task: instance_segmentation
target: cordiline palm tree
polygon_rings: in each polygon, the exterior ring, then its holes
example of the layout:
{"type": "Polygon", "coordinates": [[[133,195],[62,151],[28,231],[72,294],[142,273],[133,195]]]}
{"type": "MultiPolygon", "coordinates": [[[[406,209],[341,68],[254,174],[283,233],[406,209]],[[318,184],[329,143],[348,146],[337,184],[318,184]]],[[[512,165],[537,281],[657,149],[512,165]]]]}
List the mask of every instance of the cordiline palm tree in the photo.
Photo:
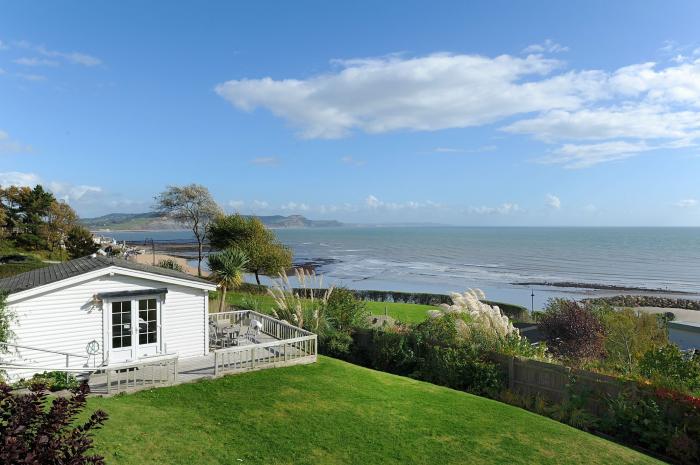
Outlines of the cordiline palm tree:
{"type": "Polygon", "coordinates": [[[244,251],[237,248],[228,248],[220,252],[209,256],[208,261],[209,267],[212,273],[212,278],[221,288],[221,298],[219,306],[219,312],[223,312],[227,289],[233,289],[241,285],[243,281],[243,275],[246,269],[248,262],[248,258],[244,251]]]}

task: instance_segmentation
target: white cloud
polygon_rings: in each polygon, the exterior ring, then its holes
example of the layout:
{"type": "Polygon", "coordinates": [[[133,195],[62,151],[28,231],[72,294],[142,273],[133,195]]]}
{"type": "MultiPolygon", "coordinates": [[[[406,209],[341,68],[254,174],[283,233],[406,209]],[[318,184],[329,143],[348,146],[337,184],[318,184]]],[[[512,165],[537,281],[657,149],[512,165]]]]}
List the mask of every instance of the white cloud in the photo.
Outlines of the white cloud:
{"type": "Polygon", "coordinates": [[[601,163],[628,158],[644,152],[657,149],[642,142],[632,143],[624,141],[613,141],[594,144],[566,144],[556,150],[551,154],[539,160],[544,163],[550,163],[561,164],[565,167],[574,169],[585,168],[601,163]]]}
{"type": "Polygon", "coordinates": [[[257,200],[253,200],[252,204],[252,208],[257,209],[265,209],[269,208],[269,203],[266,201],[257,200]]]}
{"type": "Polygon", "coordinates": [[[237,210],[241,209],[245,204],[246,203],[242,200],[230,200],[228,203],[229,206],[234,209],[237,210]]]}
{"type": "Polygon", "coordinates": [[[301,129],[301,136],[307,138],[333,138],[342,137],[357,129],[370,133],[380,133],[403,129],[416,130],[432,130],[483,125],[510,116],[559,108],[566,109],[578,108],[589,94],[597,92],[598,72],[567,73],[546,77],[563,64],[559,61],[534,55],[523,58],[504,55],[493,58],[476,55],[459,55],[442,53],[413,58],[387,57],[340,61],[336,62],[340,68],[337,72],[318,75],[305,80],[290,79],[276,80],[271,78],[232,80],[216,86],[216,92],[236,107],[248,111],[262,106],[301,129]]]}
{"type": "Polygon", "coordinates": [[[290,201],[290,202],[281,206],[281,210],[287,211],[291,211],[295,212],[300,211],[308,211],[310,208],[307,204],[303,203],[298,203],[290,201]]]}
{"type": "Polygon", "coordinates": [[[364,203],[366,207],[372,210],[382,209],[389,210],[395,210],[429,208],[442,208],[442,204],[428,200],[420,202],[416,201],[407,201],[399,203],[393,202],[385,202],[373,195],[370,195],[366,198],[364,203]]]}
{"type": "Polygon", "coordinates": [[[16,73],[16,76],[24,80],[32,82],[39,82],[47,80],[46,76],[38,74],[16,73]]]}
{"type": "Polygon", "coordinates": [[[2,75],[6,74],[6,71],[2,68],[0,68],[0,75],[2,75]]]}
{"type": "Polygon", "coordinates": [[[469,207],[468,210],[469,213],[480,214],[495,214],[506,215],[517,212],[521,211],[520,207],[514,203],[504,203],[500,205],[495,207],[484,206],[474,207],[469,207]]]}
{"type": "Polygon", "coordinates": [[[556,209],[560,209],[561,207],[561,201],[559,197],[555,195],[551,194],[547,194],[545,198],[545,201],[547,205],[551,208],[556,209]]]}
{"type": "Polygon", "coordinates": [[[683,208],[692,208],[698,206],[700,203],[697,199],[693,199],[689,198],[690,199],[683,199],[676,203],[676,206],[683,208]]]}
{"type": "Polygon", "coordinates": [[[583,208],[585,212],[589,213],[593,213],[597,212],[598,209],[597,208],[594,204],[588,204],[583,208]]]}
{"type": "MultiPolygon", "coordinates": [[[[674,149],[695,146],[700,138],[700,59],[688,59],[666,66],[651,62],[633,64],[608,72],[597,70],[566,71],[563,62],[537,54],[520,57],[505,55],[494,57],[440,53],[419,57],[392,56],[351,60],[336,60],[331,72],[316,75],[306,79],[245,79],[229,81],[216,86],[217,93],[238,108],[248,111],[265,108],[299,128],[301,136],[307,138],[334,138],[346,136],[354,131],[378,133],[400,130],[426,131],[484,125],[510,118],[511,122],[501,129],[512,134],[526,134],[548,144],[558,144],[543,161],[579,168],[659,149],[674,149]]],[[[551,41],[529,47],[531,52],[562,51],[563,47],[551,41]]],[[[436,147],[435,152],[450,153],[493,150],[492,145],[482,149],[467,150],[450,147],[436,147]]]]}
{"type": "Polygon", "coordinates": [[[559,53],[569,51],[569,48],[556,43],[550,39],[546,39],[543,43],[537,44],[533,44],[528,46],[523,49],[523,53],[533,53],[537,54],[546,53],[559,53]]]}
{"type": "Polygon", "coordinates": [[[497,147],[494,145],[486,145],[478,147],[475,148],[467,149],[448,147],[437,147],[433,149],[433,153],[478,153],[489,152],[497,150],[497,147]]]}
{"type": "Polygon", "coordinates": [[[277,166],[279,163],[279,159],[276,157],[256,157],[249,162],[252,164],[262,166],[277,166]]]}
{"type": "Polygon", "coordinates": [[[345,157],[341,157],[340,161],[345,164],[355,166],[361,166],[365,165],[366,162],[364,160],[360,160],[356,159],[351,156],[343,156],[345,157]]]}
{"type": "Polygon", "coordinates": [[[41,182],[39,176],[33,173],[28,173],[12,171],[10,172],[0,172],[0,186],[5,186],[32,187],[41,182]]]}
{"type": "Polygon", "coordinates": [[[75,51],[69,52],[65,52],[49,49],[42,45],[36,45],[26,41],[18,41],[13,44],[22,49],[30,50],[46,57],[60,59],[71,64],[76,64],[88,67],[99,66],[102,62],[99,58],[85,53],[75,51]]]}
{"type": "Polygon", "coordinates": [[[20,65],[33,67],[40,66],[58,66],[58,62],[51,60],[37,58],[21,57],[13,60],[13,62],[20,65]]]}
{"type": "Polygon", "coordinates": [[[0,130],[0,154],[9,154],[30,153],[34,150],[31,146],[12,139],[7,132],[0,130]]]}
{"type": "Polygon", "coordinates": [[[85,200],[86,196],[97,193],[102,193],[102,188],[97,186],[81,185],[73,185],[65,183],[55,182],[49,182],[47,187],[56,197],[70,204],[78,201],[85,200]]]}

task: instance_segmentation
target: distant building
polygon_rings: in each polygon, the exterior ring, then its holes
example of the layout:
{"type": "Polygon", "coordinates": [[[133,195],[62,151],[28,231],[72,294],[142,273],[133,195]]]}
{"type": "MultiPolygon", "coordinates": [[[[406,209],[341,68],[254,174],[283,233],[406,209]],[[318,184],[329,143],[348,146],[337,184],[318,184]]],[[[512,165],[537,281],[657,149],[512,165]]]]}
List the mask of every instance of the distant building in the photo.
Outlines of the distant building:
{"type": "Polygon", "coordinates": [[[668,322],[669,334],[669,340],[673,343],[679,346],[681,350],[696,349],[700,349],[700,323],[677,321],[668,322]]]}

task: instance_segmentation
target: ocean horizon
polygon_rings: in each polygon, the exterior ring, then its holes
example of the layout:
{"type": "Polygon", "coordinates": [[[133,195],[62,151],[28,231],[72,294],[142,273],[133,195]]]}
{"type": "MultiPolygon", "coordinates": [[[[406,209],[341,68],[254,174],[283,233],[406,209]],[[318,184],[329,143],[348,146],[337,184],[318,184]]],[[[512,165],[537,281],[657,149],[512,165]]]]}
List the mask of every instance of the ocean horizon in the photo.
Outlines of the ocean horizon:
{"type": "MultiPolygon", "coordinates": [[[[317,273],[323,276],[325,285],[339,285],[354,289],[370,289],[415,292],[446,293],[477,287],[484,290],[489,298],[530,307],[540,308],[552,297],[582,298],[608,295],[644,293],[633,289],[646,289],[649,294],[662,293],[670,297],[687,297],[700,293],[700,227],[516,227],[418,226],[347,226],[328,228],[295,228],[274,230],[279,239],[293,250],[295,263],[318,262],[317,273]],[[577,283],[581,285],[632,289],[590,289],[579,286],[551,286],[558,283],[577,283]]],[[[112,231],[103,233],[118,240],[137,241],[151,238],[157,241],[193,241],[191,231],[112,231]]]]}

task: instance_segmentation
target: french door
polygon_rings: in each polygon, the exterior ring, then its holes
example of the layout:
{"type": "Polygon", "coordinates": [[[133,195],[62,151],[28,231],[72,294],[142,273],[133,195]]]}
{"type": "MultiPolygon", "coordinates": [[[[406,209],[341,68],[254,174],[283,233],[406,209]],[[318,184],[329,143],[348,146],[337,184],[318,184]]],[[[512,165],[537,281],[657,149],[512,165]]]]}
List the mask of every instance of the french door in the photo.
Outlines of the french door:
{"type": "Polygon", "coordinates": [[[116,363],[133,360],[146,356],[155,355],[161,352],[161,306],[160,299],[153,297],[110,301],[110,313],[108,333],[109,355],[109,363],[116,363]]]}

